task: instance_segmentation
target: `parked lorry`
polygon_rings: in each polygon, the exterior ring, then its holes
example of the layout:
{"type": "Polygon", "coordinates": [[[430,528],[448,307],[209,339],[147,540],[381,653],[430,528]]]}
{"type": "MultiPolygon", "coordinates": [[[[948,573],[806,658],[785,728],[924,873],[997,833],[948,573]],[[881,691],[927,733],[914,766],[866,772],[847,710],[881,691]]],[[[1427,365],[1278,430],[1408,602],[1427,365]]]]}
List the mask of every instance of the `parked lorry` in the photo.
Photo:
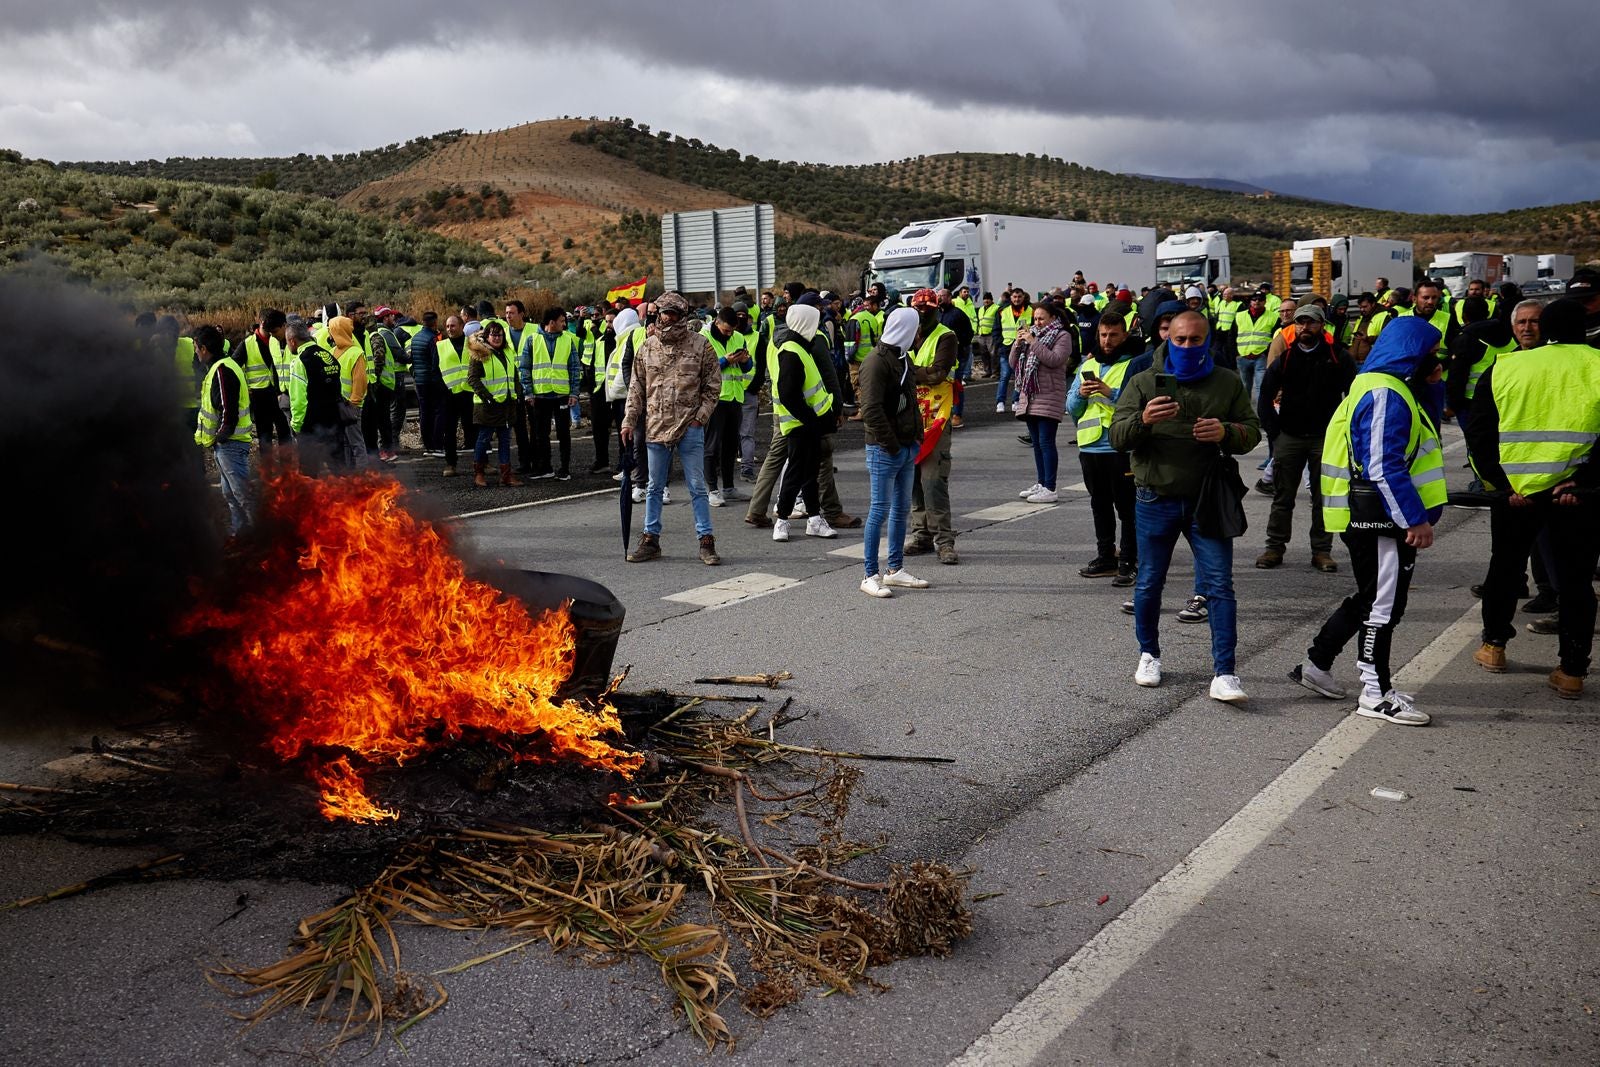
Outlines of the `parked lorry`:
{"type": "Polygon", "coordinates": [[[1341,295],[1354,299],[1365,291],[1374,291],[1376,278],[1386,278],[1392,287],[1410,285],[1413,261],[1413,243],[1408,241],[1364,237],[1351,235],[1296,241],[1289,251],[1288,259],[1289,273],[1288,287],[1290,294],[1300,296],[1313,292],[1313,264],[1316,248],[1328,249],[1330,268],[1326,297],[1341,295]]]}
{"type": "Polygon", "coordinates": [[[1491,289],[1499,285],[1504,278],[1504,258],[1501,254],[1477,252],[1438,252],[1425,271],[1428,277],[1441,280],[1452,297],[1458,299],[1464,296],[1468,282],[1475,280],[1482,281],[1491,289]]]}
{"type": "Polygon", "coordinates": [[[1503,256],[1502,267],[1502,282],[1511,282],[1521,286],[1528,285],[1538,280],[1538,255],[1517,253],[1503,256]]]}
{"type": "Polygon", "coordinates": [[[1537,257],[1537,277],[1542,278],[1551,278],[1564,281],[1573,275],[1575,268],[1575,259],[1572,255],[1550,254],[1542,254],[1537,257]]]}
{"type": "Polygon", "coordinates": [[[1170,234],[1158,244],[1156,255],[1156,282],[1178,292],[1190,285],[1227,285],[1231,280],[1231,260],[1227,235],[1219,231],[1170,234]]]}
{"type": "Polygon", "coordinates": [[[1079,269],[1087,280],[1127,287],[1135,292],[1155,283],[1156,240],[1153,228],[1043,219],[1011,215],[985,214],[914,222],[879,243],[870,262],[863,285],[879,282],[908,298],[918,288],[970,286],[975,301],[986,290],[998,296],[1007,282],[1036,295],[1067,284],[1079,269]]]}

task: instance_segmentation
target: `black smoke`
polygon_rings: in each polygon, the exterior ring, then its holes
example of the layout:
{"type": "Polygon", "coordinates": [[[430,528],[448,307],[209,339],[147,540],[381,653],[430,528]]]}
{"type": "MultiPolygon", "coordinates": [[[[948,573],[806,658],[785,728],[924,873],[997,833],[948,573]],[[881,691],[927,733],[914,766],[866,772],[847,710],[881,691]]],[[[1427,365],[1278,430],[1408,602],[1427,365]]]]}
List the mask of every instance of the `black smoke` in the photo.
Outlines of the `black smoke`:
{"type": "Polygon", "coordinates": [[[128,313],[90,291],[38,276],[0,276],[0,379],[5,382],[4,414],[0,418],[0,492],[5,493],[4,552],[0,557],[0,638],[9,661],[28,664],[30,654],[46,655],[67,645],[79,659],[143,678],[167,649],[172,622],[220,558],[221,534],[215,515],[217,490],[209,486],[179,386],[171,343],[152,344],[135,334],[128,313]]]}

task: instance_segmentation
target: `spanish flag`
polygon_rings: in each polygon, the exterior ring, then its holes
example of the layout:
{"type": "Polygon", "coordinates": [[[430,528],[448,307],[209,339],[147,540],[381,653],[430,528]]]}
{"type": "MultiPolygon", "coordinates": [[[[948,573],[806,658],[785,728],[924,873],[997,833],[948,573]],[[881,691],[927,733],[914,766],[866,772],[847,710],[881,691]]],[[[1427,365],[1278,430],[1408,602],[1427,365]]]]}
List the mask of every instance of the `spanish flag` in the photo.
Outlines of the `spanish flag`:
{"type": "Polygon", "coordinates": [[[635,282],[611,289],[606,294],[606,303],[611,303],[618,299],[624,299],[634,303],[644,298],[648,275],[635,282]]]}

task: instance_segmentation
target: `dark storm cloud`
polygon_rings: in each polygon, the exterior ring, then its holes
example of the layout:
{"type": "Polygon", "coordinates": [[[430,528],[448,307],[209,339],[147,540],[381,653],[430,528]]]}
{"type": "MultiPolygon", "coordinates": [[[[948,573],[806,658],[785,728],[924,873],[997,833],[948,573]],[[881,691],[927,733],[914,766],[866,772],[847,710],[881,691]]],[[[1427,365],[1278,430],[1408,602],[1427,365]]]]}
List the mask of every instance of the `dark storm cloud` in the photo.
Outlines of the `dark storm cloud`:
{"type": "Polygon", "coordinates": [[[642,61],[803,88],[857,86],[909,92],[943,105],[979,104],[1065,115],[1145,117],[1196,121],[1254,113],[1273,124],[1330,113],[1471,119],[1487,130],[1511,128],[1581,142],[1593,155],[1600,133],[1591,109],[1571,102],[1595,99],[1600,85],[1600,50],[1593,48],[1594,7],[1585,0],[1554,0],[1529,7],[1358,3],[1310,8],[1252,0],[1211,5],[1123,2],[1112,4],[1014,3],[992,8],[975,4],[923,3],[905,26],[890,7],[834,2],[764,6],[690,1],[641,15],[639,6],[614,0],[523,6],[476,0],[444,5],[426,0],[397,0],[380,6],[343,0],[278,0],[270,9],[242,1],[115,4],[67,0],[59,3],[26,3],[11,31],[76,30],[90,24],[129,21],[143,29],[159,25],[166,41],[280,37],[331,53],[396,49],[432,40],[507,44],[502,57],[514,57],[517,38],[544,45],[563,37],[611,48],[642,61]]]}

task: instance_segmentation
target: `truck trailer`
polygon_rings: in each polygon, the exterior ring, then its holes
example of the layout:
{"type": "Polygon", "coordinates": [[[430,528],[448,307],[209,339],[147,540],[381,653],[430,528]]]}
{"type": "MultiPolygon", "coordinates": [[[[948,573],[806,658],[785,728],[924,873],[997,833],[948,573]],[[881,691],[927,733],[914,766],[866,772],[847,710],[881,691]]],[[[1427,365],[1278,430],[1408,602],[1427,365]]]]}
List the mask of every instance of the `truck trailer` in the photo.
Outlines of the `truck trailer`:
{"type": "Polygon", "coordinates": [[[1542,254],[1537,256],[1537,277],[1542,278],[1550,278],[1565,281],[1573,275],[1575,268],[1575,259],[1572,255],[1552,254],[1542,254]]]}
{"type": "Polygon", "coordinates": [[[1392,287],[1409,285],[1412,273],[1413,242],[1357,236],[1352,235],[1296,241],[1290,250],[1290,294],[1298,296],[1311,293],[1313,286],[1312,268],[1315,248],[1329,248],[1331,261],[1331,296],[1344,295],[1353,300],[1363,292],[1375,290],[1375,278],[1386,278],[1392,287]]]}
{"type": "Polygon", "coordinates": [[[1472,252],[1438,252],[1426,270],[1427,276],[1442,281],[1453,298],[1460,299],[1465,295],[1468,282],[1475,280],[1482,281],[1490,290],[1498,286],[1505,277],[1503,255],[1496,253],[1472,252]]]}
{"type": "Polygon", "coordinates": [[[1158,244],[1156,256],[1156,281],[1179,293],[1187,286],[1227,285],[1231,280],[1231,260],[1227,235],[1219,231],[1170,234],[1158,244]]]}
{"type": "Polygon", "coordinates": [[[869,265],[864,284],[879,282],[908,298],[916,289],[969,286],[975,301],[987,290],[998,296],[1007,283],[1039,296],[1069,283],[1075,271],[1081,270],[1087,280],[1129,288],[1135,292],[1155,283],[1156,240],[1154,228],[1112,225],[993,214],[917,221],[879,243],[869,265]]]}

